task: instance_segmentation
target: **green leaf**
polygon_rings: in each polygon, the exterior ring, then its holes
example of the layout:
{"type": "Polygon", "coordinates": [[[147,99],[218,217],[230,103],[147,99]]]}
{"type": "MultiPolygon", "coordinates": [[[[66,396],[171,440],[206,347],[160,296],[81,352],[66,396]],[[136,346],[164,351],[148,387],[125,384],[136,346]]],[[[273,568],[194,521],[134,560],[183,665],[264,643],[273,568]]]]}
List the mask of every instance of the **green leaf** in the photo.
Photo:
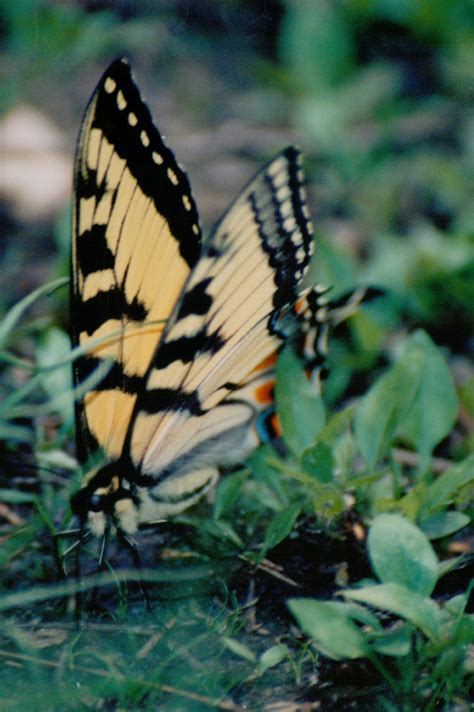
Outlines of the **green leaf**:
{"type": "Polygon", "coordinates": [[[333,463],[331,449],[323,442],[319,442],[314,446],[304,451],[301,462],[304,469],[308,474],[318,479],[320,482],[327,483],[332,481],[333,463]]]}
{"type": "Polygon", "coordinates": [[[226,476],[221,479],[217,488],[213,509],[214,518],[219,519],[233,507],[239,496],[240,491],[244,482],[249,476],[249,470],[245,469],[226,476]]]}
{"type": "Polygon", "coordinates": [[[255,653],[247,646],[234,639],[223,636],[221,640],[224,646],[233,653],[238,656],[252,663],[255,663],[257,659],[255,653]]]}
{"type": "Polygon", "coordinates": [[[263,674],[267,670],[279,664],[283,660],[290,656],[290,650],[285,644],[277,644],[265,651],[259,658],[258,665],[259,672],[263,674]]]}
{"type": "Polygon", "coordinates": [[[419,372],[416,354],[410,354],[410,358],[403,358],[374,384],[360,403],[355,416],[354,428],[357,445],[371,470],[375,469],[376,465],[385,455],[391,446],[397,430],[412,405],[418,389],[419,372]]]}
{"type": "Polygon", "coordinates": [[[458,391],[461,403],[471,417],[474,417],[474,374],[458,387],[458,391]]]}
{"type": "Polygon", "coordinates": [[[259,557],[261,560],[269,550],[274,547],[286,538],[292,530],[295,522],[301,510],[300,505],[294,504],[277,513],[265,530],[264,540],[259,557]]]}
{"type": "Polygon", "coordinates": [[[471,591],[474,587],[474,579],[472,579],[470,584],[465,592],[461,594],[456,595],[449,599],[444,603],[444,610],[448,612],[452,616],[458,619],[465,613],[467,605],[469,604],[469,600],[471,591]]]}
{"type": "Polygon", "coordinates": [[[350,428],[354,416],[355,406],[351,405],[331,415],[328,421],[320,431],[317,438],[317,442],[322,442],[329,446],[334,445],[340,437],[344,435],[350,428]]]}
{"type": "Polygon", "coordinates": [[[402,625],[387,631],[370,633],[368,637],[371,649],[375,650],[378,654],[396,657],[404,657],[410,653],[412,642],[412,632],[408,625],[402,625]]]}
{"type": "Polygon", "coordinates": [[[437,642],[441,635],[442,616],[439,608],[433,600],[422,595],[397,583],[386,583],[378,585],[365,587],[358,589],[341,591],[345,598],[358,601],[395,614],[415,625],[431,640],[437,642]]]}
{"type": "Polygon", "coordinates": [[[326,656],[336,660],[353,659],[366,656],[368,651],[367,640],[362,632],[347,614],[330,606],[327,602],[310,599],[289,599],[288,607],[296,619],[301,629],[314,640],[316,647],[326,656]]]}
{"type": "Polygon", "coordinates": [[[376,615],[364,607],[353,602],[347,602],[330,600],[332,601],[325,601],[327,607],[333,611],[342,613],[357,622],[374,629],[375,630],[381,630],[381,625],[376,615]]]}
{"type": "Polygon", "coordinates": [[[277,457],[275,452],[272,446],[268,444],[257,449],[250,458],[249,462],[252,470],[253,476],[257,483],[261,485],[260,490],[262,490],[262,484],[266,492],[262,504],[276,511],[278,511],[287,506],[289,502],[286,491],[280,471],[271,465],[271,460],[277,457]]]}
{"type": "Polygon", "coordinates": [[[69,282],[69,278],[61,278],[41,286],[25,297],[19,302],[14,305],[6,315],[0,324],[0,348],[3,348],[11,333],[23,316],[26,310],[42,297],[50,294],[60,287],[65,285],[69,282]]]}
{"type": "Polygon", "coordinates": [[[300,361],[291,349],[287,348],[283,351],[278,360],[277,369],[277,380],[275,390],[276,403],[285,441],[294,454],[300,457],[303,453],[314,441],[317,435],[324,425],[325,419],[325,409],[322,399],[316,395],[313,385],[304,372],[301,365],[300,361]]]}
{"type": "Polygon", "coordinates": [[[0,501],[11,504],[28,504],[35,503],[38,499],[37,495],[32,493],[24,492],[18,490],[0,489],[0,501]]]}
{"type": "Polygon", "coordinates": [[[352,252],[338,244],[329,236],[321,234],[318,240],[318,259],[311,262],[305,280],[307,284],[313,284],[317,282],[328,285],[338,285],[338,289],[342,292],[353,288],[357,275],[357,262],[352,252]]]}
{"type": "Polygon", "coordinates": [[[444,576],[461,567],[465,564],[467,559],[468,559],[468,555],[462,554],[459,556],[444,559],[438,563],[438,580],[444,576]]]}
{"type": "Polygon", "coordinates": [[[434,448],[452,429],[456,420],[458,402],[452,376],[444,358],[429,336],[424,331],[416,331],[409,341],[408,347],[404,355],[404,359],[413,359],[418,365],[417,381],[418,385],[416,397],[409,411],[400,426],[400,434],[415,447],[420,454],[423,464],[427,462],[434,448]]]}
{"type": "Polygon", "coordinates": [[[42,528],[37,517],[30,519],[30,523],[26,526],[21,525],[12,530],[8,537],[5,537],[0,548],[0,567],[5,567],[14,559],[19,556],[22,552],[31,548],[33,544],[37,539],[42,528]]]}
{"type": "Polygon", "coordinates": [[[427,518],[420,521],[418,525],[430,540],[438,539],[452,534],[470,523],[470,517],[461,512],[455,511],[445,511],[436,513],[427,518]]]}
{"type": "Polygon", "coordinates": [[[370,529],[368,537],[368,549],[373,569],[382,583],[395,583],[400,584],[413,591],[426,596],[431,595],[437,580],[437,558],[428,539],[419,528],[404,518],[396,514],[380,514],[374,521],[370,529]]]}
{"type": "Polygon", "coordinates": [[[462,645],[455,646],[451,645],[446,650],[442,651],[437,659],[432,671],[433,679],[441,680],[443,681],[449,678],[450,681],[458,676],[459,672],[463,668],[466,657],[466,646],[462,645]]]}
{"type": "Polygon", "coordinates": [[[4,422],[0,422],[0,440],[3,440],[11,442],[16,442],[29,443],[33,444],[35,439],[34,434],[30,428],[21,426],[13,423],[4,422]]]}
{"type": "Polygon", "coordinates": [[[68,365],[58,365],[52,369],[47,368],[56,364],[68,355],[70,351],[70,339],[63,331],[57,328],[50,328],[44,335],[37,349],[37,361],[40,369],[45,369],[45,373],[42,374],[41,381],[43,388],[51,399],[56,399],[58,394],[70,393],[70,398],[58,401],[59,407],[63,422],[72,422],[74,417],[73,404],[73,389],[71,369],[68,365]]]}
{"type": "Polygon", "coordinates": [[[425,332],[418,331],[410,338],[400,361],[378,380],[362,401],[356,413],[355,422],[355,434],[358,445],[369,466],[373,469],[390,447],[398,430],[421,454],[421,470],[425,469],[433,449],[451,430],[455,421],[457,409],[457,400],[450,371],[438,350],[425,332]]]}
{"type": "Polygon", "coordinates": [[[455,465],[438,477],[434,483],[430,484],[427,489],[423,504],[422,513],[424,517],[435,511],[442,506],[449,504],[458,493],[460,488],[474,482],[474,454],[471,454],[468,458],[456,465],[455,465]]]}

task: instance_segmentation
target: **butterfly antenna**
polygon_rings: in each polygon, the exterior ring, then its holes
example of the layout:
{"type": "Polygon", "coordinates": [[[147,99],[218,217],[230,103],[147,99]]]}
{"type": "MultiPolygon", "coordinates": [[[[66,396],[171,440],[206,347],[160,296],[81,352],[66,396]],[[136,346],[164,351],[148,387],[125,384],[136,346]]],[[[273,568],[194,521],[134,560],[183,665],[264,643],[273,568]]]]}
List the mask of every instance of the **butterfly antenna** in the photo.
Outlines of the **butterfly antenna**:
{"type": "Polygon", "coordinates": [[[73,528],[53,533],[53,537],[55,540],[73,537],[77,537],[75,541],[63,551],[59,553],[60,565],[60,569],[64,577],[67,577],[66,560],[69,555],[82,543],[86,542],[92,535],[92,531],[86,531],[82,536],[82,542],[81,541],[81,528],[73,528]]]}
{"type": "Polygon", "coordinates": [[[117,529],[117,535],[119,540],[130,552],[134,566],[137,570],[138,574],[137,584],[142,597],[148,610],[152,610],[153,608],[147,591],[141,580],[140,575],[143,567],[141,561],[137,545],[133,539],[132,539],[120,529],[117,529]]]}

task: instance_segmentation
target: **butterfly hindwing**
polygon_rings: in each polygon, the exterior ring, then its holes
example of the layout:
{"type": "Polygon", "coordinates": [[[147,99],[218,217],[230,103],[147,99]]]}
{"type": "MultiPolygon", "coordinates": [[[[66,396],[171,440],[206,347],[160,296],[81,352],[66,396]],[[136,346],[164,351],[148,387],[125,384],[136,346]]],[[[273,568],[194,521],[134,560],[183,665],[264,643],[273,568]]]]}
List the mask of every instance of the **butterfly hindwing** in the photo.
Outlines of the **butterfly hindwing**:
{"type": "Polygon", "coordinates": [[[73,343],[77,345],[98,344],[75,363],[75,383],[79,383],[107,358],[112,360],[109,372],[77,406],[79,455],[84,461],[99,445],[110,459],[120,456],[138,392],[144,387],[145,376],[169,315],[191,270],[197,262],[200,254],[200,232],[197,213],[187,177],[160,136],[132,78],[128,62],[119,59],[111,65],[100,81],[89,103],[80,133],[75,170],[75,197],[73,231],[71,327],[73,343]]]}

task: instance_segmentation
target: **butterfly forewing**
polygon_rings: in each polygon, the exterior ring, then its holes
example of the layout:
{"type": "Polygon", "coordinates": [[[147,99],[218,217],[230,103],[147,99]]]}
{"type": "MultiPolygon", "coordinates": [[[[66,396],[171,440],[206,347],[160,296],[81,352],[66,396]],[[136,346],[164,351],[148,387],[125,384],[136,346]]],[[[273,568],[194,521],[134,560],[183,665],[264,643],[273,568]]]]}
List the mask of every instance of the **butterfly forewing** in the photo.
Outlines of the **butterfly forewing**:
{"type": "Polygon", "coordinates": [[[196,208],[190,192],[188,179],[161,138],[131,76],[127,61],[119,60],[111,65],[100,81],[88,107],[79,138],[75,174],[75,198],[73,231],[71,329],[74,344],[96,344],[87,355],[75,363],[75,382],[79,383],[106,358],[113,360],[108,374],[78,405],[78,433],[79,455],[83,460],[100,445],[109,459],[120,456],[137,395],[144,386],[144,380],[167,319],[178,299],[184,284],[200,253],[200,232],[196,208]]]}

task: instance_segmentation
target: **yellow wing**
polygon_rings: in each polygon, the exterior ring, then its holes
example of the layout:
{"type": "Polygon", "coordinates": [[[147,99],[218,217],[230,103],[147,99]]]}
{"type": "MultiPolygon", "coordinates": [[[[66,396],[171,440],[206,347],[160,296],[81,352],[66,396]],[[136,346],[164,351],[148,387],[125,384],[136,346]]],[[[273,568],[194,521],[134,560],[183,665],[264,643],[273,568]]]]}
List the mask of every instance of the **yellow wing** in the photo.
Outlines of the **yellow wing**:
{"type": "Polygon", "coordinates": [[[242,193],[214,231],[203,255],[193,271],[152,361],[145,388],[138,397],[127,445],[138,480],[152,486],[154,477],[160,488],[165,479],[176,479],[189,472],[234,461],[257,443],[249,430],[258,408],[253,396],[262,376],[259,366],[276,352],[286,336],[277,329],[281,309],[296,301],[300,283],[308,265],[312,249],[311,232],[305,200],[299,154],[294,148],[288,148],[259,173],[242,193]]]}
{"type": "Polygon", "coordinates": [[[108,375],[77,405],[78,449],[82,461],[100,447],[109,459],[120,456],[136,399],[167,320],[200,253],[200,232],[197,213],[187,178],[158,132],[132,78],[128,64],[124,59],[111,65],[100,81],[89,103],[82,126],[77,151],[75,173],[75,198],[73,228],[71,325],[73,344],[93,347],[75,366],[75,380],[78,384],[105,359],[112,359],[112,365],[108,375]]]}

